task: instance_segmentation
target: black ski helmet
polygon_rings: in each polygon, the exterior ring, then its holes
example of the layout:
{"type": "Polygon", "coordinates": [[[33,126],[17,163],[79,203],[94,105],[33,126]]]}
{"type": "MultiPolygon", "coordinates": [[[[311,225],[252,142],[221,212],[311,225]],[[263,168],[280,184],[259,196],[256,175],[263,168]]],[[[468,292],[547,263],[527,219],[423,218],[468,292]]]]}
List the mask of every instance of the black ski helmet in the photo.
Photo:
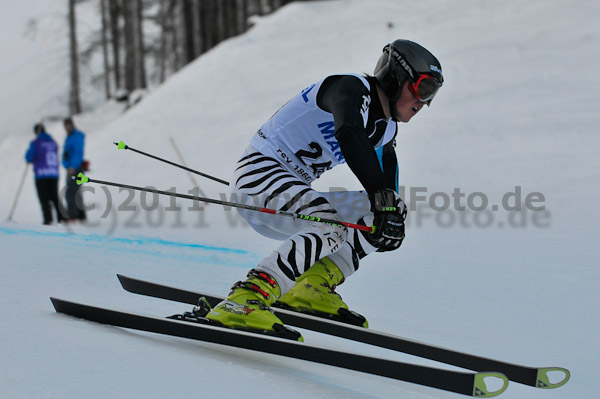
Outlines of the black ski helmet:
{"type": "Polygon", "coordinates": [[[385,46],[374,70],[374,74],[391,104],[395,102],[400,98],[405,80],[410,79],[414,84],[418,79],[420,74],[425,74],[433,77],[438,81],[440,88],[443,82],[442,68],[440,63],[435,56],[422,46],[414,42],[407,40],[399,39],[385,46]],[[390,51],[392,55],[390,58],[390,51]]]}

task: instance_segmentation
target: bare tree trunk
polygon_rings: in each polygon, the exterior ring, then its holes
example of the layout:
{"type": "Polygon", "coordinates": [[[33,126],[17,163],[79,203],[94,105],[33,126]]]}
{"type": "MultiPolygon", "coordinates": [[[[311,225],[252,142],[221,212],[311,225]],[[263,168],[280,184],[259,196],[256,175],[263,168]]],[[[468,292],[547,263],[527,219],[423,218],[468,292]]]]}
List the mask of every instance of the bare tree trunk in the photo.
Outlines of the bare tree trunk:
{"type": "Polygon", "coordinates": [[[216,43],[220,43],[221,41],[225,40],[226,36],[225,23],[225,19],[224,0],[217,0],[214,2],[216,9],[216,26],[217,32],[216,43]]]}
{"type": "Polygon", "coordinates": [[[232,36],[232,20],[231,16],[233,12],[232,8],[232,4],[231,0],[221,0],[223,17],[221,21],[223,29],[223,40],[224,40],[232,36]]]}
{"type": "Polygon", "coordinates": [[[110,99],[111,95],[110,76],[110,69],[108,55],[108,40],[107,36],[108,30],[107,11],[106,0],[100,0],[101,11],[102,31],[102,40],[103,60],[104,72],[105,90],[106,100],[110,99]]]}
{"type": "Polygon", "coordinates": [[[202,30],[200,10],[200,0],[191,0],[192,27],[193,45],[193,58],[198,57],[202,52],[203,43],[202,36],[202,30]]]}
{"type": "Polygon", "coordinates": [[[248,10],[249,4],[248,6],[249,0],[236,0],[237,13],[236,17],[237,21],[237,30],[236,28],[238,34],[246,32],[248,28],[248,10]]]}
{"type": "Polygon", "coordinates": [[[122,69],[120,52],[121,50],[121,34],[119,26],[120,18],[122,14],[122,8],[119,0],[108,0],[109,4],[110,24],[111,37],[113,56],[113,70],[116,90],[124,88],[121,72],[122,69]]]}
{"type": "Polygon", "coordinates": [[[271,8],[270,4],[270,0],[258,0],[259,4],[259,15],[262,16],[267,14],[272,11],[271,8]]]}
{"type": "Polygon", "coordinates": [[[123,4],[123,14],[125,23],[124,28],[124,33],[125,65],[125,71],[124,80],[125,88],[129,93],[135,88],[134,84],[135,78],[135,64],[134,60],[135,56],[134,41],[134,30],[135,30],[132,19],[131,6],[130,4],[123,4]]]}
{"type": "Polygon", "coordinates": [[[70,83],[69,106],[69,111],[71,115],[77,114],[81,112],[79,71],[78,60],[78,51],[76,29],[75,0],[69,0],[69,8],[68,12],[69,26],[70,52],[70,83]]]}
{"type": "Polygon", "coordinates": [[[138,0],[130,0],[124,3],[125,29],[125,88],[129,91],[139,88],[145,88],[146,84],[144,60],[144,54],[141,22],[141,2],[138,0]]]}
{"type": "Polygon", "coordinates": [[[184,3],[185,0],[175,0],[173,15],[173,44],[175,59],[175,70],[181,69],[187,62],[187,37],[185,28],[184,3]]]}
{"type": "Polygon", "coordinates": [[[273,12],[277,10],[281,5],[281,0],[270,0],[270,12],[273,12]]]}
{"type": "Polygon", "coordinates": [[[213,0],[203,0],[200,5],[201,10],[202,22],[201,20],[202,33],[204,38],[203,43],[203,48],[202,52],[206,52],[215,45],[216,41],[215,28],[216,17],[215,10],[215,5],[213,0]]]}
{"type": "Polygon", "coordinates": [[[145,50],[143,28],[143,15],[142,0],[136,0],[132,2],[136,5],[136,12],[137,14],[135,19],[136,23],[136,38],[135,40],[136,44],[135,49],[136,47],[136,69],[138,77],[137,83],[139,88],[146,88],[147,86],[146,70],[145,65],[145,50]]]}
{"type": "Polygon", "coordinates": [[[195,40],[194,33],[195,29],[194,24],[193,10],[193,6],[194,0],[180,0],[181,8],[180,7],[181,17],[183,23],[181,27],[185,45],[184,46],[184,63],[186,64],[192,61],[195,57],[195,40]]]}
{"type": "Polygon", "coordinates": [[[230,34],[229,37],[235,36],[241,33],[239,27],[238,12],[239,2],[236,0],[229,0],[229,6],[230,8],[228,17],[230,26],[229,31],[230,34]]]}
{"type": "Polygon", "coordinates": [[[158,59],[159,71],[159,83],[163,83],[166,79],[167,55],[167,47],[168,25],[169,7],[168,0],[160,0],[159,7],[159,24],[161,28],[158,59]]]}

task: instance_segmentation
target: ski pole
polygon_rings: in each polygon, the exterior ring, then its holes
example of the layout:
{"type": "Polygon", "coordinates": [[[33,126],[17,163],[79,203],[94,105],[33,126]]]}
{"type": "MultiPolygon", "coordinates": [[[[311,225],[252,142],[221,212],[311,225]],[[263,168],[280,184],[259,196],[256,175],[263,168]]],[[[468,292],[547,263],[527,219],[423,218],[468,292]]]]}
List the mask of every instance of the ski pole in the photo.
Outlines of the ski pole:
{"type": "Polygon", "coordinates": [[[196,174],[201,176],[215,181],[225,185],[229,185],[229,182],[207,174],[198,171],[190,168],[173,162],[133,148],[127,145],[122,141],[113,143],[120,149],[130,150],[132,151],[146,156],[166,163],[196,174]]]}
{"type": "Polygon", "coordinates": [[[145,187],[141,187],[92,179],[86,176],[82,173],[79,173],[76,180],[77,184],[92,183],[123,188],[131,189],[143,192],[148,192],[163,195],[206,202],[225,206],[244,209],[263,213],[280,215],[308,221],[316,222],[356,229],[370,232],[374,232],[374,226],[368,226],[339,221],[331,219],[323,218],[297,213],[237,203],[202,197],[159,190],[145,187]]]}
{"type": "Polygon", "coordinates": [[[17,205],[20,194],[22,190],[27,173],[29,169],[29,163],[27,163],[20,182],[10,213],[7,219],[7,222],[11,221],[17,205]]]}

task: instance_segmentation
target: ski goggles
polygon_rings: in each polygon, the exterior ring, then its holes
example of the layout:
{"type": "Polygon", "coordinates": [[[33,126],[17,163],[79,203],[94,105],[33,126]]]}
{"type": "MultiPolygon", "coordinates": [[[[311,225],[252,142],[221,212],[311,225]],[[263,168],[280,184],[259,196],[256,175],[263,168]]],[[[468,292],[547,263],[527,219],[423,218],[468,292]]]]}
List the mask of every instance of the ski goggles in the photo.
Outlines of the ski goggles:
{"type": "Polygon", "coordinates": [[[435,78],[429,75],[421,74],[416,81],[408,84],[408,88],[412,95],[418,100],[423,103],[427,103],[429,105],[432,100],[435,96],[441,86],[440,82],[435,78]]]}
{"type": "Polygon", "coordinates": [[[408,88],[412,95],[418,100],[429,105],[437,93],[442,84],[439,80],[432,76],[427,74],[417,72],[413,66],[408,61],[403,54],[398,51],[390,44],[383,49],[390,54],[389,61],[391,65],[392,58],[396,62],[398,66],[402,68],[411,82],[408,84],[408,88]]]}

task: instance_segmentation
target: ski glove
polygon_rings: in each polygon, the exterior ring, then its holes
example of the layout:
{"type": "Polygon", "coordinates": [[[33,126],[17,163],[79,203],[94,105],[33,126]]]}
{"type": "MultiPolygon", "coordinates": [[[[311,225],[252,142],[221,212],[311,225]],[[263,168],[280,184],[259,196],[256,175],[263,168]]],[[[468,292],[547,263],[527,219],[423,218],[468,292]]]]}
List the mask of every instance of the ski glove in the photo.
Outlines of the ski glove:
{"type": "Polygon", "coordinates": [[[374,215],[374,219],[373,223],[375,230],[371,233],[365,233],[366,238],[370,244],[377,248],[379,252],[391,251],[397,249],[401,244],[405,236],[405,220],[407,213],[406,205],[396,192],[390,189],[382,189],[368,195],[371,205],[371,210],[374,215]]]}

